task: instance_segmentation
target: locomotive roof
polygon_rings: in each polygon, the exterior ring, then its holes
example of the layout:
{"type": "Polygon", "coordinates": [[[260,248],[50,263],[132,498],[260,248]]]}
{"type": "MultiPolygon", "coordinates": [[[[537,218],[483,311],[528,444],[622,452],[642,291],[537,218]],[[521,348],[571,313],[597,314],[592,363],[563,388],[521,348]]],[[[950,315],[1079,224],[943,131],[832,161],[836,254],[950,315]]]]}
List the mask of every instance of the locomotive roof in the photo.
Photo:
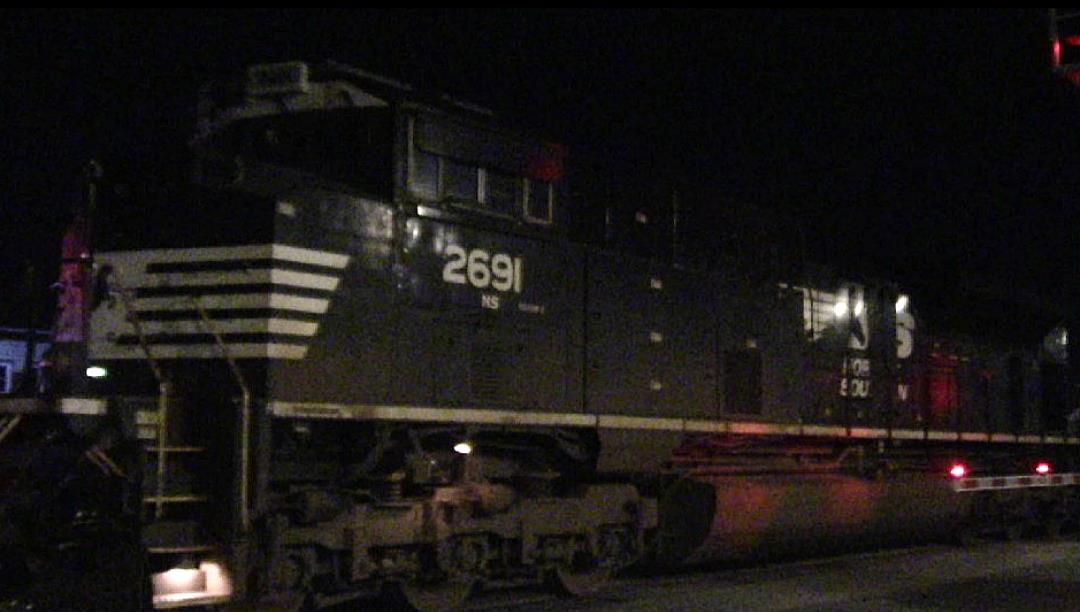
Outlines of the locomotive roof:
{"type": "Polygon", "coordinates": [[[511,136],[531,140],[541,140],[538,135],[502,120],[493,111],[478,104],[367,71],[332,60],[318,63],[294,62],[255,65],[249,68],[247,79],[233,79],[211,84],[206,93],[209,103],[196,144],[213,132],[238,119],[291,112],[357,107],[398,106],[415,108],[452,117],[458,121],[499,131],[511,136]]]}

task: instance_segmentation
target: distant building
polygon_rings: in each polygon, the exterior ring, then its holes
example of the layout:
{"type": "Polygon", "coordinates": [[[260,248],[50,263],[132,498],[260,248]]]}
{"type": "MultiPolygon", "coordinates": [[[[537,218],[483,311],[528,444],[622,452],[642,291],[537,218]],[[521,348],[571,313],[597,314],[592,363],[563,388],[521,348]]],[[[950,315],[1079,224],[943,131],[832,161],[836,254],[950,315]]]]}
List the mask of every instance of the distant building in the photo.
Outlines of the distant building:
{"type": "MultiPolygon", "coordinates": [[[[27,329],[0,327],[0,394],[10,394],[19,390],[25,374],[24,370],[26,362],[27,340],[27,329]]],[[[35,368],[50,345],[51,337],[49,333],[41,330],[34,332],[34,358],[32,362],[35,368]]]]}

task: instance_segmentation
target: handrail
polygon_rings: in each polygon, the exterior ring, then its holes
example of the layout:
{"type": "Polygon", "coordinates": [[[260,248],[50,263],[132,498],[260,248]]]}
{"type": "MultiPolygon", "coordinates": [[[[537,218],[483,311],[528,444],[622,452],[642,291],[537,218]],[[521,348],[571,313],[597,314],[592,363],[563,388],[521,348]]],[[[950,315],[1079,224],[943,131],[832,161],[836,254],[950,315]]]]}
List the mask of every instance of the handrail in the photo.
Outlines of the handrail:
{"type": "Polygon", "coordinates": [[[128,288],[116,288],[117,292],[120,296],[128,316],[128,320],[134,327],[139,344],[150,366],[154,376],[160,387],[161,385],[166,384],[166,380],[163,369],[151,353],[137,310],[133,307],[129,293],[135,290],[128,288]]]}
{"type": "Polygon", "coordinates": [[[22,414],[14,414],[8,418],[6,417],[0,418],[0,445],[22,420],[22,414]]]}
{"type": "Polygon", "coordinates": [[[229,352],[220,333],[215,328],[207,312],[195,295],[190,295],[190,299],[195,307],[206,331],[213,336],[218,347],[229,366],[232,374],[241,390],[241,429],[240,486],[241,526],[243,531],[248,532],[250,525],[250,440],[251,418],[251,391],[235,359],[229,352]]]}
{"type": "Polygon", "coordinates": [[[129,288],[117,288],[127,314],[127,319],[134,327],[139,344],[158,384],[158,401],[157,406],[158,422],[157,426],[159,443],[157,452],[156,479],[156,491],[155,518],[162,518],[164,511],[164,505],[160,500],[164,499],[167,460],[165,448],[168,444],[168,412],[170,385],[162,367],[153,356],[138,314],[138,310],[133,306],[130,294],[133,290],[129,288]]]}

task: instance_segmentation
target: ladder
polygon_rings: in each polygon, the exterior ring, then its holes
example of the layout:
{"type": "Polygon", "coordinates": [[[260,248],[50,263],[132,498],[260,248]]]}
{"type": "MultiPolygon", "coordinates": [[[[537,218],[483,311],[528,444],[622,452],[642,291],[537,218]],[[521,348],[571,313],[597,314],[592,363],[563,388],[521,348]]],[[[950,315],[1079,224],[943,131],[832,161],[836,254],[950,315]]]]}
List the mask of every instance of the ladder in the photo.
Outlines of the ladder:
{"type": "Polygon", "coordinates": [[[170,409],[179,406],[175,399],[163,392],[154,409],[138,413],[137,422],[140,440],[148,459],[144,464],[150,469],[143,471],[146,479],[142,501],[144,510],[143,541],[151,555],[187,554],[209,552],[217,549],[204,526],[209,498],[200,485],[205,467],[199,464],[205,460],[205,447],[183,442],[171,425],[176,415],[170,409]]]}
{"type": "Polygon", "coordinates": [[[204,527],[206,506],[210,499],[199,484],[203,479],[199,460],[205,460],[206,448],[187,440],[187,433],[178,424],[178,409],[182,407],[175,394],[168,376],[160,361],[155,358],[137,310],[132,303],[130,291],[120,291],[129,321],[133,326],[141,349],[158,385],[158,395],[154,406],[148,410],[138,410],[136,421],[139,438],[146,456],[145,465],[153,468],[144,470],[144,492],[142,498],[144,513],[143,541],[150,555],[177,555],[208,552],[216,550],[204,527]]]}

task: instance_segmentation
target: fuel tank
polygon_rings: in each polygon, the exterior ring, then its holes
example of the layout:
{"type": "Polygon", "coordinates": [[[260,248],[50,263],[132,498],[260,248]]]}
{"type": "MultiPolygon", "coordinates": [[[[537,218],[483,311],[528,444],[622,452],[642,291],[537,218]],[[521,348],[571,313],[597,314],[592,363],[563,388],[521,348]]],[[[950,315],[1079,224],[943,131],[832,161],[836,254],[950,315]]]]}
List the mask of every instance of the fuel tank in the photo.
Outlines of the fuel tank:
{"type": "Polygon", "coordinates": [[[957,495],[944,477],[921,473],[902,473],[873,478],[837,473],[809,474],[729,475],[694,475],[676,482],[661,496],[656,561],[663,566],[796,556],[810,556],[868,549],[878,545],[946,539],[971,497],[957,495]]]}

